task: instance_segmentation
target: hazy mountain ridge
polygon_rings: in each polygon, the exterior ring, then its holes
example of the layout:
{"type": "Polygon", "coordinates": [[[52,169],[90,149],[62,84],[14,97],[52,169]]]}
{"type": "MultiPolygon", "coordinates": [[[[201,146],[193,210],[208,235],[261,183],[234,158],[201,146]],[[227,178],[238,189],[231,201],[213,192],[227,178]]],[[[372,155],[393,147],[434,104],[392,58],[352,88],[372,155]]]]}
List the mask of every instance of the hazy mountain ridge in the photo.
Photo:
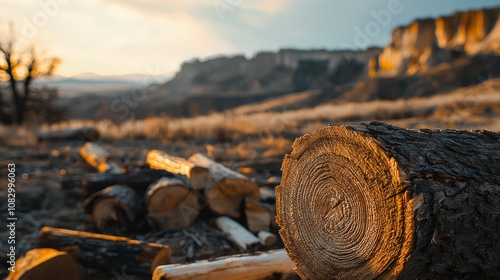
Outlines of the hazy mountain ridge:
{"type": "Polygon", "coordinates": [[[368,75],[367,68],[370,58],[379,53],[381,49],[373,48],[365,51],[343,51],[283,49],[276,52],[261,52],[248,59],[242,55],[227,57],[219,57],[203,61],[197,60],[189,61],[182,64],[180,71],[176,73],[175,77],[160,88],[160,92],[167,96],[191,96],[213,94],[222,94],[230,92],[252,92],[256,93],[269,92],[291,92],[314,88],[321,88],[328,84],[335,84],[335,71],[346,64],[358,65],[358,71],[349,76],[349,80],[342,82],[348,82],[363,78],[368,75]]]}
{"type": "Polygon", "coordinates": [[[110,94],[127,90],[131,90],[135,87],[147,87],[154,83],[161,83],[167,81],[169,76],[153,77],[143,74],[136,74],[114,75],[105,76],[92,73],[82,73],[69,77],[60,76],[56,75],[48,78],[43,78],[39,80],[35,81],[35,85],[40,86],[57,87],[59,95],[64,98],[82,97],[82,95],[95,94],[110,94]]]}

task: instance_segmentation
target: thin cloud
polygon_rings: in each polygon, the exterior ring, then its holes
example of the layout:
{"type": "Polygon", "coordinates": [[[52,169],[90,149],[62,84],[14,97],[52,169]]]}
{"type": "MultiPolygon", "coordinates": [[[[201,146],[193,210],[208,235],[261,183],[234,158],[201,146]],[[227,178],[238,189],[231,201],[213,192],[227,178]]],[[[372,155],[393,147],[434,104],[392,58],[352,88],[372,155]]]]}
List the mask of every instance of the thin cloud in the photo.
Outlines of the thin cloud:
{"type": "Polygon", "coordinates": [[[226,7],[233,9],[239,9],[260,12],[269,15],[275,14],[285,8],[285,0],[242,0],[238,1],[220,0],[199,0],[181,1],[167,0],[163,1],[155,0],[105,0],[106,2],[126,7],[140,13],[151,15],[162,16],[181,13],[188,14],[195,10],[210,8],[213,8],[215,13],[215,6],[226,7]]]}

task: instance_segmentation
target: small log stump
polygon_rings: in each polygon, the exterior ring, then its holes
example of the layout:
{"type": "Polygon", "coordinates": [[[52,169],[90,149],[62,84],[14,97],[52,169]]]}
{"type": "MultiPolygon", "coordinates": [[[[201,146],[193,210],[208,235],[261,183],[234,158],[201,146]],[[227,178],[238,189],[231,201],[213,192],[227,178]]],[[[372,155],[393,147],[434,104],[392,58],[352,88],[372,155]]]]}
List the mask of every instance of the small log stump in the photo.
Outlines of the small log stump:
{"type": "Polygon", "coordinates": [[[255,233],[262,231],[269,231],[271,227],[271,220],[274,220],[275,218],[274,212],[271,211],[271,206],[266,205],[263,203],[252,199],[246,198],[245,201],[245,212],[247,223],[248,228],[250,232],[255,233]]]}
{"type": "Polygon", "coordinates": [[[107,270],[111,270],[124,271],[128,273],[136,273],[146,275],[151,275],[155,268],[159,265],[170,264],[172,260],[170,247],[159,244],[142,242],[124,237],[61,229],[56,228],[44,227],[40,232],[40,246],[53,248],[67,252],[86,266],[96,268],[107,270]]]}
{"type": "Polygon", "coordinates": [[[197,153],[190,157],[189,161],[194,163],[195,165],[207,168],[210,172],[213,182],[205,192],[208,204],[211,210],[218,215],[226,215],[235,218],[240,218],[241,214],[240,209],[245,197],[248,197],[257,200],[259,199],[259,188],[247,177],[220,164],[215,162],[203,154],[197,153]]]}
{"type": "Polygon", "coordinates": [[[83,275],[83,271],[79,264],[68,253],[49,248],[41,248],[37,249],[33,249],[27,252],[20,258],[16,262],[15,270],[10,272],[6,279],[9,280],[52,280],[81,279],[83,275]]]}
{"type": "Polygon", "coordinates": [[[177,229],[184,228],[190,225],[195,221],[199,214],[201,205],[200,205],[198,195],[182,181],[177,178],[161,178],[158,182],[151,184],[146,194],[146,202],[148,214],[148,219],[154,228],[169,229],[177,229]]]}
{"type": "Polygon", "coordinates": [[[276,188],[277,204],[277,221],[281,228],[280,233],[290,258],[295,262],[299,275],[306,279],[443,279],[447,278],[462,279],[496,278],[500,273],[500,148],[500,134],[488,131],[469,131],[429,129],[409,130],[377,122],[359,124],[330,126],[304,136],[295,141],[292,153],[285,157],[281,185],[276,188]]]}
{"type": "Polygon", "coordinates": [[[92,221],[101,232],[111,234],[122,234],[130,229],[133,225],[138,212],[138,199],[134,190],[124,185],[117,185],[108,187],[101,191],[95,193],[86,200],[85,200],[83,204],[85,212],[92,214],[92,221]]]}

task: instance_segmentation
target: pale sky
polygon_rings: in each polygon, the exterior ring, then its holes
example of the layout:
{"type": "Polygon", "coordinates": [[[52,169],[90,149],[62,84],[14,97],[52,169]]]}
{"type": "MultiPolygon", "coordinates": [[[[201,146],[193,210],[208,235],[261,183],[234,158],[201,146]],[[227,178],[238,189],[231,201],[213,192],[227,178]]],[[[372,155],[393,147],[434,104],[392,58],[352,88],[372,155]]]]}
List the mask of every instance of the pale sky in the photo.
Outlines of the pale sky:
{"type": "Polygon", "coordinates": [[[363,30],[376,19],[374,15],[388,11],[388,5],[397,5],[397,12],[390,12],[390,17],[373,29],[367,44],[382,46],[387,44],[393,27],[409,23],[417,18],[445,15],[461,10],[500,6],[500,0],[354,0],[346,1],[320,0],[127,0],[0,0],[2,15],[0,19],[0,34],[5,34],[10,21],[14,23],[21,41],[35,43],[41,51],[60,57],[63,61],[56,74],[69,76],[84,72],[92,72],[103,75],[138,73],[170,74],[178,70],[181,62],[197,57],[202,58],[222,54],[245,54],[249,57],[260,51],[275,51],[281,48],[338,49],[348,46],[365,47],[355,43],[356,30],[363,30]]]}

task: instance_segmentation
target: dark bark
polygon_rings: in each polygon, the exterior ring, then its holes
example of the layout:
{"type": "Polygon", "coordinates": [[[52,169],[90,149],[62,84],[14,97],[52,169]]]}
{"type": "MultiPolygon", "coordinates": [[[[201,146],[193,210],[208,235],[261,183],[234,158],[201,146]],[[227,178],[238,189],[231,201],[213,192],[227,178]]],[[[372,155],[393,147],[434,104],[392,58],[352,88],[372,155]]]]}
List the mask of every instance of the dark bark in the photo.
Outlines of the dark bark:
{"type": "Polygon", "coordinates": [[[500,272],[500,134],[488,131],[467,131],[430,129],[408,130],[377,122],[366,124],[332,126],[324,128],[298,139],[294,144],[294,151],[284,159],[282,184],[277,187],[277,217],[281,235],[291,258],[296,262],[298,273],[307,278],[344,278],[457,279],[496,278],[500,272]]]}
{"type": "Polygon", "coordinates": [[[135,219],[139,211],[138,198],[134,190],[124,185],[116,185],[105,188],[101,191],[95,193],[82,203],[86,213],[91,214],[94,225],[98,228],[100,232],[110,234],[122,234],[128,231],[134,225],[135,219]]]}
{"type": "Polygon", "coordinates": [[[128,273],[135,273],[147,275],[151,275],[156,266],[171,263],[171,251],[169,246],[152,243],[148,243],[123,237],[68,230],[48,227],[43,227],[40,233],[40,246],[66,251],[76,258],[81,264],[90,267],[108,270],[124,271],[128,273]]]}
{"type": "Polygon", "coordinates": [[[134,171],[129,173],[121,174],[102,173],[98,174],[88,174],[83,177],[82,182],[81,196],[85,198],[109,186],[118,184],[125,185],[134,189],[140,194],[145,192],[148,186],[163,177],[173,177],[174,175],[169,172],[161,170],[141,169],[142,170],[134,171]]]}
{"type": "Polygon", "coordinates": [[[459,278],[496,277],[500,274],[500,134],[488,131],[469,131],[426,129],[417,131],[407,130],[382,123],[374,122],[370,124],[353,125],[351,128],[377,140],[388,154],[393,157],[409,176],[407,190],[413,191],[413,196],[423,198],[423,204],[414,212],[415,230],[414,247],[409,259],[399,277],[401,279],[419,278],[428,279],[455,277],[459,278]]]}
{"type": "Polygon", "coordinates": [[[79,128],[77,129],[72,129],[56,130],[46,131],[39,134],[38,141],[42,142],[63,141],[73,140],[90,141],[96,141],[100,140],[100,134],[96,129],[92,128],[79,128]]]}

